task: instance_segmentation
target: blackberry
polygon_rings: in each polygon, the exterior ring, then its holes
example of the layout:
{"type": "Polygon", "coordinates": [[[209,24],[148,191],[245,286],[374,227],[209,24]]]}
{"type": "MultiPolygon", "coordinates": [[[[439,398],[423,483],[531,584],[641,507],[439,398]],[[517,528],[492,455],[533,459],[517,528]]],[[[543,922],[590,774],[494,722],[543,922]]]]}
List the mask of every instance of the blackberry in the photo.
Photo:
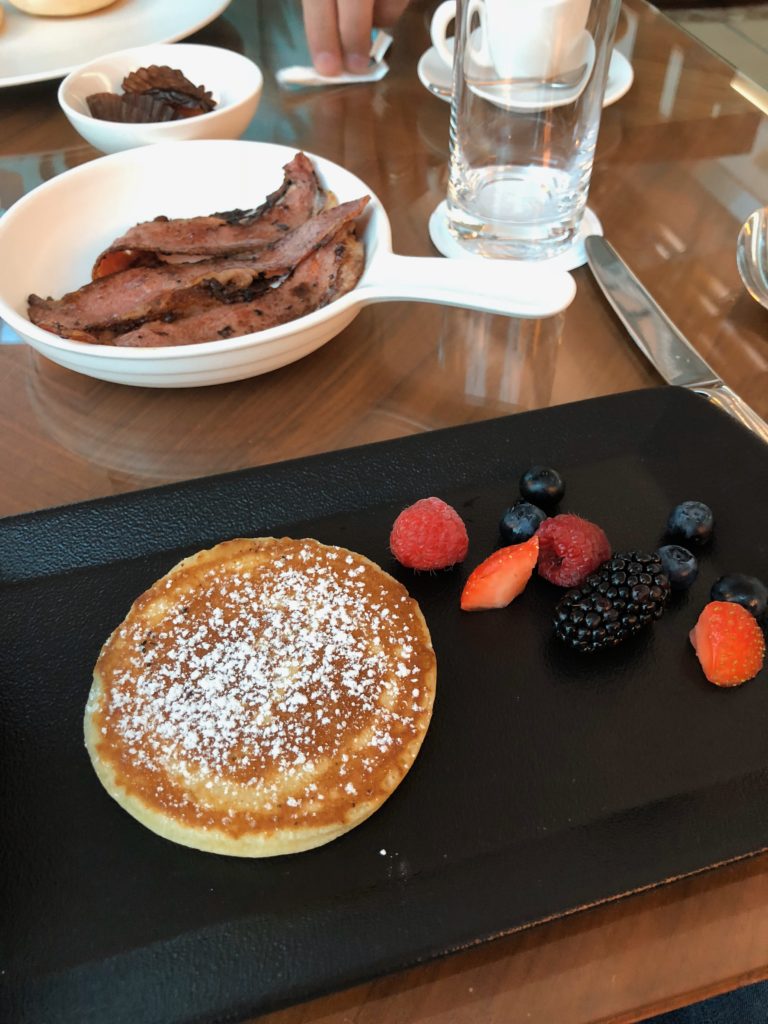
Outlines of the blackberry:
{"type": "Polygon", "coordinates": [[[587,578],[581,588],[569,590],[558,603],[555,610],[554,627],[556,636],[580,652],[586,653],[620,644],[653,620],[660,617],[670,593],[670,583],[658,555],[633,551],[615,555],[587,578]]]}

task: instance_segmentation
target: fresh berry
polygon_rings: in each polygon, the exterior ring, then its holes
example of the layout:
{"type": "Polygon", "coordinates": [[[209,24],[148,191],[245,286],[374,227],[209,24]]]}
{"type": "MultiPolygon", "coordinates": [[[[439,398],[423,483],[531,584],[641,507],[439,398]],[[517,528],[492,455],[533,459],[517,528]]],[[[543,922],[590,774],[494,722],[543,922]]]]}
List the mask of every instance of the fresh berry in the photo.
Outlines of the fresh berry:
{"type": "Polygon", "coordinates": [[[519,485],[520,493],[525,500],[542,507],[547,508],[554,506],[562,499],[565,493],[565,485],[559,473],[551,468],[537,465],[528,470],[521,478],[519,485]]]}
{"type": "Polygon", "coordinates": [[[720,577],[713,585],[710,592],[711,601],[722,601],[731,602],[741,605],[757,619],[761,618],[764,614],[768,605],[768,589],[763,582],[755,577],[743,574],[735,573],[720,577]]]}
{"type": "Polygon", "coordinates": [[[506,509],[500,521],[499,528],[502,539],[508,544],[515,544],[523,542],[531,538],[536,532],[541,524],[547,517],[546,513],[541,509],[527,501],[518,501],[511,507],[506,509]]]}
{"type": "Polygon", "coordinates": [[[496,551],[475,568],[467,580],[461,595],[461,609],[467,611],[474,611],[505,607],[524,590],[531,576],[539,554],[539,538],[535,535],[526,542],[501,548],[496,551]]]}
{"type": "Polygon", "coordinates": [[[687,549],[679,545],[667,545],[659,548],[657,553],[661,561],[664,570],[667,574],[673,589],[680,590],[689,588],[698,577],[698,564],[694,555],[687,549]]]}
{"type": "Polygon", "coordinates": [[[538,531],[540,549],[538,572],[545,579],[559,586],[572,587],[578,586],[594,571],[611,556],[611,546],[603,530],[594,523],[571,514],[561,514],[544,521],[538,531]]]}
{"type": "Polygon", "coordinates": [[[666,530],[669,537],[702,545],[708,542],[711,537],[714,527],[714,517],[711,509],[701,501],[684,501],[673,509],[668,519],[666,530]]]}
{"type": "Polygon", "coordinates": [[[762,669],[765,651],[765,640],[761,629],[752,615],[740,604],[715,600],[706,605],[689,636],[707,680],[719,686],[736,686],[752,678],[762,669]]]}
{"type": "Polygon", "coordinates": [[[580,588],[568,591],[556,605],[554,627],[556,636],[580,652],[590,652],[617,645],[636,633],[653,620],[660,617],[670,593],[669,581],[658,555],[636,552],[629,552],[614,556],[597,571],[589,576],[580,588]]]}
{"type": "Polygon", "coordinates": [[[406,567],[421,570],[435,570],[449,567],[465,559],[468,548],[468,536],[464,522],[455,510],[439,498],[429,497],[418,501],[401,512],[394,522],[390,536],[390,549],[395,558],[406,567]]]}

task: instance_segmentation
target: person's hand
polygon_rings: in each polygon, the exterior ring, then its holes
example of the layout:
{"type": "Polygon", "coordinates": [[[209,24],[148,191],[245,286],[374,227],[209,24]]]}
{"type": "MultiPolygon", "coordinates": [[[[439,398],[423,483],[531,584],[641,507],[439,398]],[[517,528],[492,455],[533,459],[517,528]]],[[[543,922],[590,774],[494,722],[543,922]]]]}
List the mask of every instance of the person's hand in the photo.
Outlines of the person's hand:
{"type": "Polygon", "coordinates": [[[303,14],[307,40],[313,65],[320,74],[330,76],[338,74],[345,68],[351,72],[362,73],[368,69],[372,27],[389,27],[393,25],[408,4],[409,0],[302,0],[303,14]]]}

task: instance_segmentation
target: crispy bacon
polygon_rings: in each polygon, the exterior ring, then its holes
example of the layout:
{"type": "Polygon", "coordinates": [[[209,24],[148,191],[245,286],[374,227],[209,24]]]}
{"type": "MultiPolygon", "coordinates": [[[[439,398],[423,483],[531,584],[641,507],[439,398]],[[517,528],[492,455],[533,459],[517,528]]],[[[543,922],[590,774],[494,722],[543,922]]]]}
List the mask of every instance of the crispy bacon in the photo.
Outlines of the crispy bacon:
{"type": "Polygon", "coordinates": [[[110,245],[96,260],[92,274],[94,280],[139,265],[157,264],[170,254],[175,263],[186,257],[196,259],[256,252],[302,224],[321,210],[325,202],[325,194],[319,184],[311,163],[303,153],[299,153],[284,167],[285,177],[282,185],[257,208],[250,210],[233,210],[199,217],[170,219],[163,217],[136,225],[110,245]]]}
{"type": "Polygon", "coordinates": [[[323,211],[253,255],[242,255],[173,266],[135,267],[120,273],[102,277],[58,300],[29,296],[29,316],[33,323],[62,337],[97,340],[97,335],[105,330],[119,333],[133,329],[147,321],[185,316],[190,304],[207,294],[220,302],[239,298],[250,289],[249,300],[263,288],[264,283],[289,273],[316,249],[327,242],[362,213],[370,197],[365,197],[323,211]]]}
{"type": "Polygon", "coordinates": [[[152,321],[116,337],[113,344],[129,347],[143,347],[184,345],[234,337],[270,328],[297,318],[325,305],[353,288],[362,273],[364,258],[363,246],[350,227],[345,226],[331,239],[300,262],[294,271],[281,283],[254,300],[235,303],[228,305],[209,299],[206,307],[171,322],[159,320],[152,321]]]}

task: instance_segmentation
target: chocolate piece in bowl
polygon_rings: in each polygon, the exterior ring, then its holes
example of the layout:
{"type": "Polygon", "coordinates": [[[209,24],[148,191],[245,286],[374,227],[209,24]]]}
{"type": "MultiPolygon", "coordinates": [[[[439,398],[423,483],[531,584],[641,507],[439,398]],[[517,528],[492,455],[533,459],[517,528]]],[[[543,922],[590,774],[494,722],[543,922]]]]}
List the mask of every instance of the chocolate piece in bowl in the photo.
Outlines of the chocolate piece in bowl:
{"type": "Polygon", "coordinates": [[[122,97],[116,94],[108,92],[101,92],[89,95],[86,99],[89,111],[93,117],[103,120],[118,122],[123,121],[123,110],[122,97]]]}
{"type": "Polygon", "coordinates": [[[87,103],[92,116],[99,119],[119,123],[145,124],[167,122],[174,119],[174,109],[164,102],[149,95],[132,94],[124,96],[105,92],[87,96],[87,103]]]}
{"type": "Polygon", "coordinates": [[[211,112],[217,105],[211,93],[201,85],[194,85],[180,70],[165,66],[152,65],[129,73],[122,81],[123,93],[147,95],[166,103],[173,109],[175,118],[189,117],[211,112]]]}
{"type": "Polygon", "coordinates": [[[217,105],[210,91],[201,85],[195,85],[179,70],[164,66],[153,65],[130,72],[122,81],[123,95],[106,92],[91,94],[85,98],[92,116],[99,119],[123,123],[158,123],[197,116],[213,111],[217,105]]]}

